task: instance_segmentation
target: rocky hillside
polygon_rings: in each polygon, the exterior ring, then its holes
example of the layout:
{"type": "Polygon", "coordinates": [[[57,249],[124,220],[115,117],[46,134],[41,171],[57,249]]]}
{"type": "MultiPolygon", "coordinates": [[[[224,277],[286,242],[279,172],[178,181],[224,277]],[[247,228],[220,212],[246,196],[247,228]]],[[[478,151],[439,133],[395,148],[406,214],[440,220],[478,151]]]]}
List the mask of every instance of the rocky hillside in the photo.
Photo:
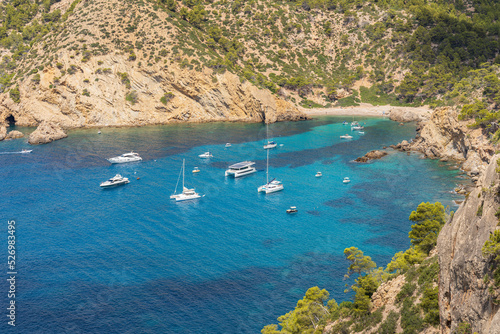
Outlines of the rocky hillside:
{"type": "MultiPolygon", "coordinates": [[[[498,13],[496,6],[473,1],[455,4],[438,2],[408,4],[393,0],[385,2],[330,0],[272,1],[182,0],[59,0],[15,0],[0,3],[0,51],[3,57],[0,66],[0,121],[11,115],[20,124],[35,124],[45,120],[55,120],[67,126],[94,126],[163,123],[173,121],[239,120],[260,122],[264,110],[270,111],[267,120],[301,118],[294,106],[313,107],[335,103],[352,104],[362,101],[376,104],[427,103],[434,105],[453,103],[464,104],[481,97],[485,87],[496,87],[490,77],[500,72],[494,63],[499,50],[496,25],[485,12],[498,13]]],[[[494,88],[486,96],[493,101],[499,93],[494,88]]]]}
{"type": "Polygon", "coordinates": [[[489,334],[500,333],[500,316],[498,303],[500,299],[499,278],[495,270],[498,266],[493,257],[483,254],[483,247],[493,233],[499,229],[499,195],[500,185],[498,173],[500,155],[495,155],[478,181],[477,185],[457,211],[450,222],[445,225],[440,233],[438,240],[440,271],[439,293],[441,322],[442,333],[454,333],[464,328],[468,328],[470,332],[489,334]]]}

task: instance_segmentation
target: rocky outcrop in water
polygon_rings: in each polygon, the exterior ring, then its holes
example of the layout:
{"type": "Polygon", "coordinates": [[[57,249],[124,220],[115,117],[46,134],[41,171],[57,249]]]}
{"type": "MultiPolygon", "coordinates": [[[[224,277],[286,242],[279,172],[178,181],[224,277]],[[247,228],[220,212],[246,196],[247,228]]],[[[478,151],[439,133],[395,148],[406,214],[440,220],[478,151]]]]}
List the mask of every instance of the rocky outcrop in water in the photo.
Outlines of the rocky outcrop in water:
{"type": "Polygon", "coordinates": [[[365,163],[371,160],[378,159],[379,159],[389,154],[387,153],[389,152],[377,150],[373,150],[365,154],[365,156],[361,157],[359,157],[353,161],[358,162],[365,163]]]}
{"type": "Polygon", "coordinates": [[[153,65],[147,69],[127,60],[124,56],[112,55],[93,57],[87,62],[76,65],[66,54],[59,59],[64,68],[72,68],[71,74],[56,67],[49,67],[40,72],[40,80],[37,84],[30,80],[26,80],[20,84],[20,103],[15,103],[10,97],[8,93],[0,94],[0,121],[12,116],[18,126],[36,126],[43,121],[55,122],[66,128],[84,127],[125,126],[138,126],[150,124],[163,124],[175,122],[203,122],[220,121],[269,122],[302,120],[308,118],[292,104],[282,99],[267,90],[261,89],[246,81],[242,82],[238,76],[227,71],[223,74],[215,74],[209,69],[199,71],[179,68],[175,65],[169,66],[153,65]]]}
{"type": "Polygon", "coordinates": [[[480,178],[475,188],[461,205],[454,215],[452,220],[445,225],[439,235],[437,247],[439,256],[440,270],[439,295],[442,333],[454,333],[463,322],[471,325],[471,332],[486,334],[500,333],[500,318],[499,307],[494,301],[500,299],[500,292],[493,284],[492,264],[488,258],[483,257],[481,250],[491,233],[498,228],[498,219],[495,215],[499,207],[499,192],[500,188],[496,168],[499,155],[495,155],[480,178]]]}
{"type": "Polygon", "coordinates": [[[449,160],[455,160],[461,162],[464,170],[475,172],[481,172],[489,162],[494,153],[494,149],[491,145],[481,129],[472,129],[468,127],[470,123],[458,121],[458,112],[450,107],[443,107],[434,110],[429,120],[420,122],[417,129],[418,133],[416,137],[411,143],[403,142],[398,145],[394,148],[409,152],[409,150],[422,152],[426,158],[449,160]]]}
{"type": "Polygon", "coordinates": [[[12,130],[14,131],[11,131],[6,135],[5,140],[16,139],[24,137],[24,134],[21,132],[16,130],[12,130]]]}
{"type": "Polygon", "coordinates": [[[44,121],[38,127],[35,131],[30,134],[28,141],[31,144],[44,144],[67,137],[67,135],[60,125],[56,124],[56,123],[44,121]]]}

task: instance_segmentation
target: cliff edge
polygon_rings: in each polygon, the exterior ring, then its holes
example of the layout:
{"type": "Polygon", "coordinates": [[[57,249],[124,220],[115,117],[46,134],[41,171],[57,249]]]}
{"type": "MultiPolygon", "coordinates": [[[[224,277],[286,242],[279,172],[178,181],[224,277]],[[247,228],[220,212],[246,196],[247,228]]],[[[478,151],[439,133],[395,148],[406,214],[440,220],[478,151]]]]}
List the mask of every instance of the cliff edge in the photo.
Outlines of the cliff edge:
{"type": "Polygon", "coordinates": [[[496,168],[500,155],[495,155],[480,178],[475,188],[456,212],[451,221],[444,226],[439,235],[437,246],[439,257],[440,270],[439,293],[441,325],[443,333],[454,333],[459,326],[469,325],[472,331],[485,334],[500,333],[500,316],[498,312],[499,306],[494,303],[499,294],[488,277],[493,277],[490,261],[482,255],[482,248],[492,232],[498,228],[498,219],[495,215],[499,206],[498,196],[500,188],[496,168]]]}

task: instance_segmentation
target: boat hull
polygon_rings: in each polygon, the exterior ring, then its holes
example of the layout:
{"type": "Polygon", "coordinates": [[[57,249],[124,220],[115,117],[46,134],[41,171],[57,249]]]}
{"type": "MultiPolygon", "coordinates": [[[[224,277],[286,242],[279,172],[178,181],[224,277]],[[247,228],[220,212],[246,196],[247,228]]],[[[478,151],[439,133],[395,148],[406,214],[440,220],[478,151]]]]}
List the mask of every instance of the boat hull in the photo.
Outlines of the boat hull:
{"type": "Polygon", "coordinates": [[[104,182],[100,184],[100,187],[105,188],[109,188],[118,186],[123,185],[130,183],[130,181],[128,180],[124,181],[123,181],[112,183],[110,183],[104,182]]]}
{"type": "Polygon", "coordinates": [[[240,177],[251,174],[256,172],[258,171],[254,168],[253,168],[246,171],[242,172],[226,170],[225,175],[226,176],[232,176],[235,178],[240,177]]]}
{"type": "Polygon", "coordinates": [[[113,164],[126,163],[140,161],[143,159],[141,158],[119,158],[121,159],[115,158],[106,159],[109,160],[107,161],[113,164]]]}

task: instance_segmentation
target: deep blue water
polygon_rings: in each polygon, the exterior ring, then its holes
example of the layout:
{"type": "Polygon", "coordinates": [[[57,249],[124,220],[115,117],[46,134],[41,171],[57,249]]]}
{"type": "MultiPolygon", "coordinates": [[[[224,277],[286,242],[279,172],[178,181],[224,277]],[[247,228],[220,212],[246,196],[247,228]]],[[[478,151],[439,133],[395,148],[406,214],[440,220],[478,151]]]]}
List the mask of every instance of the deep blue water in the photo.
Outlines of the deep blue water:
{"type": "MultiPolygon", "coordinates": [[[[270,152],[270,175],[284,182],[285,191],[269,195],[257,194],[257,187],[265,183],[265,152],[262,148],[267,131],[263,124],[189,124],[128,129],[103,129],[100,136],[95,129],[71,131],[68,138],[46,145],[32,147],[32,154],[0,154],[2,236],[0,244],[0,274],[7,277],[7,220],[16,220],[17,279],[16,284],[16,333],[259,333],[261,328],[292,309],[310,286],[326,288],[337,301],[346,300],[343,277],[349,264],[342,258],[345,247],[357,246],[383,267],[395,252],[408,248],[409,214],[422,201],[440,201],[453,207],[452,199],[460,198],[450,192],[458,181],[458,172],[442,162],[420,159],[418,155],[394,152],[381,160],[367,164],[352,163],[353,159],[371,150],[413,138],[415,125],[402,126],[385,119],[359,119],[366,124],[365,135],[354,134],[354,140],[343,140],[338,137],[350,131],[339,117],[320,117],[312,121],[271,124],[268,132],[282,145],[270,152]],[[186,183],[207,196],[199,200],[176,203],[168,199],[176,184],[182,160],[186,159],[186,183]],[[240,179],[225,179],[224,171],[228,164],[253,159],[261,171],[240,179]],[[111,166],[105,159],[131,150],[138,151],[144,162],[111,166]],[[131,184],[108,190],[101,189],[98,184],[117,173],[130,178],[131,184]],[[215,156],[208,160],[199,159],[197,155],[209,150],[215,156]],[[296,215],[286,215],[285,210],[293,204],[300,210],[296,215]],[[190,172],[196,165],[202,171],[195,175],[190,172]],[[341,183],[345,175],[353,180],[348,184],[341,183]],[[323,172],[323,178],[314,178],[317,171],[323,172]],[[231,142],[233,147],[225,148],[225,142],[231,142]]],[[[15,152],[28,147],[25,139],[0,142],[0,152],[15,152]]],[[[0,282],[0,308],[6,314],[8,285],[3,278],[0,282]]],[[[1,316],[0,332],[10,329],[6,315],[1,316]]]]}

